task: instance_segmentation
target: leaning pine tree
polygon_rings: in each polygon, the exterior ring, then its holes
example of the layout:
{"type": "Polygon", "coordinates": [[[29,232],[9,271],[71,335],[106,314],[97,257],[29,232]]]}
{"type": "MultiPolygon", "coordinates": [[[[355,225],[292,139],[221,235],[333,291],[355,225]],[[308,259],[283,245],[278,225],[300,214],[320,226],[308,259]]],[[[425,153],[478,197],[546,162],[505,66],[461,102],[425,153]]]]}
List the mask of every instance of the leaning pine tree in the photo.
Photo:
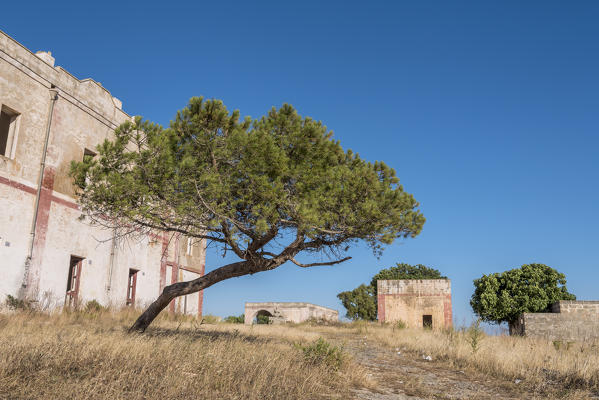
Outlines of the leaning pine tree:
{"type": "Polygon", "coordinates": [[[338,264],[349,259],[344,253],[356,241],[364,241],[377,253],[397,238],[414,237],[420,232],[425,220],[411,194],[404,192],[394,171],[381,162],[368,163],[349,150],[345,151],[321,123],[298,115],[292,106],[284,105],[258,120],[240,120],[238,110],[230,113],[220,101],[192,98],[187,107],[179,111],[168,129],[138,118],[115,129],[115,138],[98,146],[98,157],[72,164],[71,172],[80,188],[79,195],[84,214],[93,222],[121,232],[147,233],[158,231],[178,233],[219,245],[235,253],[240,261],[221,266],[194,280],[169,285],[135,322],[131,330],[144,331],[159,313],[176,297],[197,292],[225,279],[272,270],[289,261],[301,267],[338,264]],[[330,261],[303,263],[296,258],[300,254],[326,254],[330,261]]]}

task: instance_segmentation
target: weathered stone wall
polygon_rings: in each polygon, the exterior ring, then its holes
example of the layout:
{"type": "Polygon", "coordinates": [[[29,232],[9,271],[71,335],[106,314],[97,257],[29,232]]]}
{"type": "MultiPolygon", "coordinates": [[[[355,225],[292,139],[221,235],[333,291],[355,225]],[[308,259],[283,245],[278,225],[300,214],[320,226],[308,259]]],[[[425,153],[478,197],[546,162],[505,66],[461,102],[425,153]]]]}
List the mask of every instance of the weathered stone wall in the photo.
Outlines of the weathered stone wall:
{"type": "Polygon", "coordinates": [[[599,301],[560,301],[552,304],[551,309],[552,313],[570,314],[576,314],[582,316],[592,316],[599,317],[599,301]]]}
{"type": "Polygon", "coordinates": [[[423,327],[423,315],[432,315],[432,328],[452,327],[451,282],[447,279],[431,279],[429,280],[377,280],[378,321],[383,322],[392,322],[403,321],[410,327],[423,327]]]}
{"type": "Polygon", "coordinates": [[[552,313],[524,313],[519,320],[519,333],[527,336],[538,337],[542,337],[551,340],[574,341],[581,341],[599,338],[599,301],[560,301],[551,306],[552,313]]]}
{"type": "Polygon", "coordinates": [[[299,302],[269,302],[253,303],[249,302],[245,304],[245,324],[252,324],[253,320],[260,311],[265,311],[274,317],[272,321],[283,322],[287,322],[300,323],[310,319],[326,320],[333,321],[338,321],[338,311],[325,307],[309,303],[299,302]]]}
{"type": "MultiPolygon", "coordinates": [[[[79,80],[54,63],[54,58],[48,53],[34,54],[0,30],[0,106],[19,113],[11,148],[0,159],[0,281],[0,304],[7,295],[24,295],[50,309],[64,304],[71,255],[82,258],[79,298],[84,302],[93,299],[105,305],[122,306],[126,300],[129,269],[138,270],[135,300],[136,306],[142,306],[154,300],[167,283],[200,276],[204,273],[205,254],[203,242],[195,242],[188,250],[187,239],[178,235],[170,236],[160,233],[134,240],[112,241],[110,232],[78,220],[81,210],[75,199],[72,179],[68,176],[71,160],[82,161],[85,149],[95,151],[96,146],[111,136],[116,126],[132,118],[122,110],[122,103],[111,95],[102,85],[90,79],[79,80]],[[51,123],[33,242],[31,232],[47,127],[51,123]],[[32,241],[33,249],[31,262],[26,263],[32,241]],[[58,97],[50,114],[51,98],[58,97]]],[[[202,293],[179,298],[171,304],[171,309],[189,313],[201,313],[202,293]]]]}

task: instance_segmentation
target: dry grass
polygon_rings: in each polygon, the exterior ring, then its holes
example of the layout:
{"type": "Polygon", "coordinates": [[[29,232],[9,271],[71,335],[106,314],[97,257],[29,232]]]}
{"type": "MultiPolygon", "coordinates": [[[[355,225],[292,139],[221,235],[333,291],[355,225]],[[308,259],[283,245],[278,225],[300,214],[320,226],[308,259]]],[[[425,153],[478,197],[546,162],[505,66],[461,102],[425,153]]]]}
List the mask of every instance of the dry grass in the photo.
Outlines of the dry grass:
{"type": "Polygon", "coordinates": [[[346,398],[351,383],[362,378],[348,359],[337,373],[325,364],[317,365],[307,363],[301,351],[292,342],[310,340],[314,335],[306,333],[292,334],[283,327],[279,330],[272,330],[268,336],[259,332],[262,328],[238,330],[233,326],[200,326],[192,319],[175,320],[161,319],[144,335],[128,335],[126,329],[132,321],[133,314],[81,313],[49,315],[29,313],[20,313],[0,316],[0,398],[21,399],[46,399],[57,398],[80,399],[187,399],[191,398],[214,399],[291,399],[346,398]]]}
{"type": "Polygon", "coordinates": [[[318,331],[342,334],[345,331],[351,331],[390,348],[422,356],[430,355],[434,360],[444,362],[457,369],[469,369],[513,381],[521,380],[524,385],[540,390],[551,391],[585,389],[599,392],[599,343],[595,341],[576,343],[556,343],[547,340],[522,337],[498,336],[488,336],[484,334],[479,338],[478,349],[472,349],[472,334],[468,331],[442,330],[400,329],[373,323],[353,323],[343,328],[337,327],[320,327],[318,331]]]}
{"type": "Polygon", "coordinates": [[[556,346],[550,341],[526,338],[482,335],[476,351],[472,347],[471,335],[464,331],[429,331],[395,328],[377,324],[359,323],[325,326],[310,324],[273,326],[225,324],[199,325],[194,318],[171,319],[162,315],[144,335],[127,335],[126,330],[137,314],[133,313],[80,313],[50,315],[23,312],[14,314],[0,314],[0,398],[15,399],[42,399],[57,398],[80,399],[185,399],[192,398],[215,399],[294,399],[349,398],[351,388],[362,387],[376,388],[376,382],[366,378],[366,370],[345,355],[342,368],[338,371],[325,363],[308,363],[298,343],[310,344],[322,336],[338,344],[360,338],[395,352],[396,348],[416,356],[428,355],[450,368],[470,370],[511,381],[522,380],[521,385],[552,396],[562,391],[568,399],[579,390],[599,391],[599,359],[598,344],[593,342],[556,346]]]}

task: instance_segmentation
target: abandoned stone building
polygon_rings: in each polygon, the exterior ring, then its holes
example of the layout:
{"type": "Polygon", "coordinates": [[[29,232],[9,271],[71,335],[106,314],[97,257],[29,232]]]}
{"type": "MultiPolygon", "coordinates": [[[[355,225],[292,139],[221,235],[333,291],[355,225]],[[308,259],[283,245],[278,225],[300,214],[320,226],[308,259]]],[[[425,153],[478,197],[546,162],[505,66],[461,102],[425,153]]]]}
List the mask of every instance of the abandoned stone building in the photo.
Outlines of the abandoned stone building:
{"type": "MultiPolygon", "coordinates": [[[[182,237],[159,232],[135,241],[116,240],[110,232],[80,220],[81,210],[76,202],[73,181],[68,175],[71,161],[95,155],[96,146],[111,136],[118,125],[132,118],[122,110],[122,102],[113,97],[101,84],[90,79],[79,80],[57,65],[50,52],[33,53],[0,30],[0,233],[0,304],[9,294],[38,302],[41,307],[49,309],[94,300],[104,305],[121,306],[142,306],[154,300],[165,286],[176,281],[191,280],[204,274],[205,244],[182,237]]],[[[188,314],[202,314],[202,293],[196,293],[175,300],[168,309],[188,314]]]]}
{"type": "Polygon", "coordinates": [[[338,311],[325,307],[303,302],[245,302],[245,324],[251,325],[258,316],[265,316],[269,317],[269,321],[273,324],[290,322],[295,323],[300,323],[311,319],[333,321],[338,321],[338,311]]]}
{"type": "Polygon", "coordinates": [[[551,305],[550,312],[544,313],[523,313],[520,317],[515,327],[515,333],[521,335],[532,337],[538,337],[551,340],[568,341],[583,341],[599,338],[599,301],[560,301],[551,305]]]}
{"type": "Polygon", "coordinates": [[[452,327],[451,283],[449,279],[427,279],[425,280],[377,280],[377,287],[378,317],[379,322],[397,322],[402,321],[409,327],[444,328],[452,327]]]}

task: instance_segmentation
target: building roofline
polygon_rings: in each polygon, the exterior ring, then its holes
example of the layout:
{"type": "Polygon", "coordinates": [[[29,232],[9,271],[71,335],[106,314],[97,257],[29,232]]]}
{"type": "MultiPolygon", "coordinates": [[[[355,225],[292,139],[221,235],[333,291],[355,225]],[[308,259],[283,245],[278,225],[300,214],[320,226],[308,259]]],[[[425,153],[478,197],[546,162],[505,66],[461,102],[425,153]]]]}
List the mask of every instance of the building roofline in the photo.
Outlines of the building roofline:
{"type": "Polygon", "coordinates": [[[88,78],[80,79],[76,77],[71,73],[61,66],[53,66],[46,61],[40,57],[38,57],[35,53],[18,41],[4,31],[0,29],[0,34],[4,36],[19,46],[27,52],[34,56],[37,60],[53,70],[58,70],[65,73],[75,80],[79,83],[82,84],[87,82],[91,82],[106,92],[111,98],[114,106],[118,109],[124,114],[131,119],[132,116],[123,110],[122,107],[123,106],[119,107],[110,91],[103,86],[92,78],[88,78]]]}
{"type": "Polygon", "coordinates": [[[270,305],[268,306],[277,305],[282,305],[289,306],[293,305],[298,306],[310,306],[327,309],[329,310],[338,312],[339,311],[328,307],[327,307],[306,302],[278,302],[272,301],[274,302],[245,302],[245,306],[252,305],[270,305]]]}

